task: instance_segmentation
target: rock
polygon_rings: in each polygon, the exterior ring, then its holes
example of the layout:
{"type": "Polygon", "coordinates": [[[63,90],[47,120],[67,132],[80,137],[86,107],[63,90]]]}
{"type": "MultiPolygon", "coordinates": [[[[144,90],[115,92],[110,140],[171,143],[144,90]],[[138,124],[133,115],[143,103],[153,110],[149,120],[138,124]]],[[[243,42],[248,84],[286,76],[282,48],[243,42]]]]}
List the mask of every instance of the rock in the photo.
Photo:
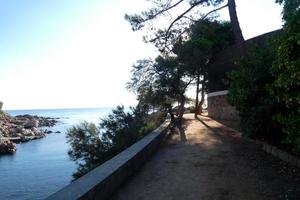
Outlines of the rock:
{"type": "Polygon", "coordinates": [[[3,102],[0,101],[0,111],[1,111],[3,106],[3,102]]]}
{"type": "Polygon", "coordinates": [[[13,153],[16,151],[16,144],[6,139],[0,139],[0,154],[4,154],[13,153]]]}
{"type": "Polygon", "coordinates": [[[1,124],[0,127],[0,133],[1,133],[3,137],[7,137],[9,134],[9,130],[5,125],[1,124]]]}
{"type": "Polygon", "coordinates": [[[43,137],[47,134],[54,132],[52,131],[43,130],[38,127],[51,127],[55,125],[58,121],[56,119],[48,117],[43,117],[28,115],[20,115],[13,117],[7,114],[0,110],[0,148],[0,154],[5,153],[12,153],[16,151],[16,146],[14,142],[26,142],[31,140],[38,139],[43,137]],[[10,137],[12,141],[9,140],[10,137]]]}
{"type": "Polygon", "coordinates": [[[24,136],[35,136],[35,133],[28,129],[26,129],[23,133],[24,136]]]}
{"type": "Polygon", "coordinates": [[[31,140],[32,138],[22,135],[20,138],[21,142],[27,142],[31,140]]]}
{"type": "Polygon", "coordinates": [[[19,126],[15,127],[11,126],[8,128],[9,133],[9,137],[17,137],[21,134],[24,134],[26,130],[26,129],[23,128],[23,126],[19,126]]]}
{"type": "Polygon", "coordinates": [[[40,138],[44,137],[45,136],[47,135],[42,131],[39,131],[38,133],[37,131],[35,135],[40,138]]]}
{"type": "Polygon", "coordinates": [[[43,127],[50,127],[54,126],[57,122],[57,120],[53,119],[49,118],[51,119],[47,118],[43,118],[41,119],[40,120],[40,125],[38,126],[43,127]]]}
{"type": "Polygon", "coordinates": [[[62,133],[60,131],[56,131],[55,133],[62,133]]]}
{"type": "Polygon", "coordinates": [[[17,115],[16,118],[27,119],[32,119],[36,117],[37,116],[34,116],[26,114],[27,115],[17,115]]]}
{"type": "Polygon", "coordinates": [[[35,127],[39,127],[39,121],[35,119],[31,119],[31,120],[25,122],[24,124],[24,128],[26,129],[30,129],[35,127]]]}
{"type": "Polygon", "coordinates": [[[49,130],[46,129],[45,132],[47,134],[53,133],[53,131],[49,130]]]}
{"type": "Polygon", "coordinates": [[[9,120],[12,118],[10,116],[1,110],[0,111],[0,120],[6,120],[4,121],[9,120]]]}
{"type": "Polygon", "coordinates": [[[13,120],[13,123],[17,125],[23,125],[24,123],[24,121],[23,120],[15,119],[17,120],[13,120]]]}

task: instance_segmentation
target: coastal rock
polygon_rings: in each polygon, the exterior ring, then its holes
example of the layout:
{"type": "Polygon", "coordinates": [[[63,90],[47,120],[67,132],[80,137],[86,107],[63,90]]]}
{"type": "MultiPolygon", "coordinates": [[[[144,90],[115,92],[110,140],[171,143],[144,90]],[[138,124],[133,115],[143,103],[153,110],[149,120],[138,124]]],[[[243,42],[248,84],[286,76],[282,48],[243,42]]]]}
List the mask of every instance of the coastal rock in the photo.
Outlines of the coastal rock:
{"type": "Polygon", "coordinates": [[[54,119],[48,118],[41,118],[39,119],[40,125],[40,127],[51,127],[55,125],[58,121],[54,119]]]}
{"type": "Polygon", "coordinates": [[[26,129],[23,133],[24,136],[35,136],[35,133],[32,131],[28,129],[26,129]]]}
{"type": "Polygon", "coordinates": [[[20,137],[20,141],[23,142],[27,142],[31,139],[30,138],[23,135],[20,137]]]}
{"type": "Polygon", "coordinates": [[[7,153],[12,153],[16,151],[16,147],[15,143],[24,142],[41,138],[45,136],[47,132],[39,127],[51,127],[55,125],[58,121],[56,119],[48,117],[44,117],[27,115],[21,115],[13,117],[0,110],[0,154],[7,153]]]}
{"type": "Polygon", "coordinates": [[[53,131],[45,129],[47,130],[43,131],[47,134],[53,133],[53,131]]]}
{"type": "Polygon", "coordinates": [[[1,111],[3,106],[3,102],[0,101],[0,111],[1,111]]]}
{"type": "Polygon", "coordinates": [[[6,139],[0,139],[0,154],[4,154],[13,153],[16,151],[16,144],[6,139]]]}
{"type": "Polygon", "coordinates": [[[23,125],[25,129],[30,129],[35,127],[39,127],[39,121],[36,119],[31,119],[27,121],[25,121],[24,125],[23,125]]]}
{"type": "Polygon", "coordinates": [[[6,121],[11,119],[11,117],[1,110],[0,111],[0,119],[1,121],[5,120],[6,121]]]}
{"type": "Polygon", "coordinates": [[[58,121],[56,119],[48,117],[33,116],[29,115],[20,115],[16,116],[14,120],[15,120],[14,123],[18,124],[26,122],[25,126],[28,126],[28,128],[35,127],[51,127],[55,125],[58,121]]]}

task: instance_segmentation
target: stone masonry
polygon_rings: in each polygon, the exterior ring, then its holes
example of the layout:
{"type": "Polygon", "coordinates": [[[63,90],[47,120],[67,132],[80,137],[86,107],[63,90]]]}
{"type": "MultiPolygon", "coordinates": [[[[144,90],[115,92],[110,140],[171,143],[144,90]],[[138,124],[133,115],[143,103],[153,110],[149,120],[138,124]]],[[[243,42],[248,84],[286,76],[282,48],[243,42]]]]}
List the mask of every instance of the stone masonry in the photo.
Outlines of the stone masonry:
{"type": "Polygon", "coordinates": [[[234,120],[239,120],[238,112],[237,112],[235,108],[228,103],[227,99],[227,95],[228,91],[226,90],[224,91],[222,91],[211,93],[208,94],[208,99],[207,97],[208,105],[208,116],[209,116],[215,119],[234,120]]]}

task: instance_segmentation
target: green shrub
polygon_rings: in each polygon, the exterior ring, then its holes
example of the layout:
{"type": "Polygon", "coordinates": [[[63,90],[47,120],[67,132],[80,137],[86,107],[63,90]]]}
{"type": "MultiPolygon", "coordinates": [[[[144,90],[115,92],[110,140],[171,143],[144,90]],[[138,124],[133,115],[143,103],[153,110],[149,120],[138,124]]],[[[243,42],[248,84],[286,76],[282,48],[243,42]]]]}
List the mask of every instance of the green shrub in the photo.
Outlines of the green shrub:
{"type": "Polygon", "coordinates": [[[146,122],[146,125],[142,127],[139,131],[139,132],[142,137],[147,134],[156,129],[158,126],[162,124],[166,117],[166,114],[161,112],[156,112],[151,114],[150,114],[146,122]]]}
{"type": "Polygon", "coordinates": [[[68,141],[71,145],[71,149],[68,153],[72,160],[76,161],[78,166],[77,171],[72,175],[76,179],[80,177],[101,164],[110,159],[122,151],[130,146],[160,125],[164,119],[165,114],[159,113],[153,113],[148,116],[148,109],[144,107],[138,106],[136,108],[132,108],[127,112],[125,111],[123,106],[119,106],[115,109],[113,109],[111,113],[100,122],[99,127],[92,123],[84,122],[67,130],[67,135],[68,141]]]}
{"type": "Polygon", "coordinates": [[[274,58],[273,48],[269,45],[266,46],[254,48],[249,54],[247,59],[240,62],[240,70],[229,73],[230,83],[228,98],[229,102],[236,107],[240,114],[241,120],[241,127],[243,134],[250,137],[263,139],[278,144],[282,139],[283,135],[282,135],[278,124],[271,117],[278,112],[281,106],[275,100],[274,96],[270,95],[268,88],[270,84],[274,83],[274,78],[270,72],[274,58]]]}
{"type": "Polygon", "coordinates": [[[278,102],[284,106],[284,109],[279,113],[274,116],[274,119],[282,125],[282,130],[287,136],[284,142],[292,147],[294,151],[300,152],[300,8],[300,0],[278,0],[277,2],[284,4],[283,14],[283,18],[285,21],[283,37],[278,42],[276,52],[276,58],[272,68],[272,73],[275,78],[274,82],[270,88],[271,93],[275,96],[278,102]]]}

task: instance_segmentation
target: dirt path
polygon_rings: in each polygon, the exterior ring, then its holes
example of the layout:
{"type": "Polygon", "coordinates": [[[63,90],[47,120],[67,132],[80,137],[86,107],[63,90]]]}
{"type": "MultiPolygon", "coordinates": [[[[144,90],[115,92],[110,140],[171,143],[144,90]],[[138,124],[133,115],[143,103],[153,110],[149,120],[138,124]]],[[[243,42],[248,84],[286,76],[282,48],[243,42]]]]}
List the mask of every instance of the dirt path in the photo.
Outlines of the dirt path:
{"type": "Polygon", "coordinates": [[[260,145],[250,141],[240,138],[234,131],[211,119],[206,117],[201,117],[196,121],[191,113],[185,116],[185,121],[182,129],[173,134],[162,147],[137,174],[119,189],[113,199],[128,200],[179,200],[183,199],[208,200],[225,200],[230,199],[245,200],[274,199],[300,199],[300,183],[299,178],[300,173],[294,169],[287,166],[283,163],[262,151],[260,145]]]}

